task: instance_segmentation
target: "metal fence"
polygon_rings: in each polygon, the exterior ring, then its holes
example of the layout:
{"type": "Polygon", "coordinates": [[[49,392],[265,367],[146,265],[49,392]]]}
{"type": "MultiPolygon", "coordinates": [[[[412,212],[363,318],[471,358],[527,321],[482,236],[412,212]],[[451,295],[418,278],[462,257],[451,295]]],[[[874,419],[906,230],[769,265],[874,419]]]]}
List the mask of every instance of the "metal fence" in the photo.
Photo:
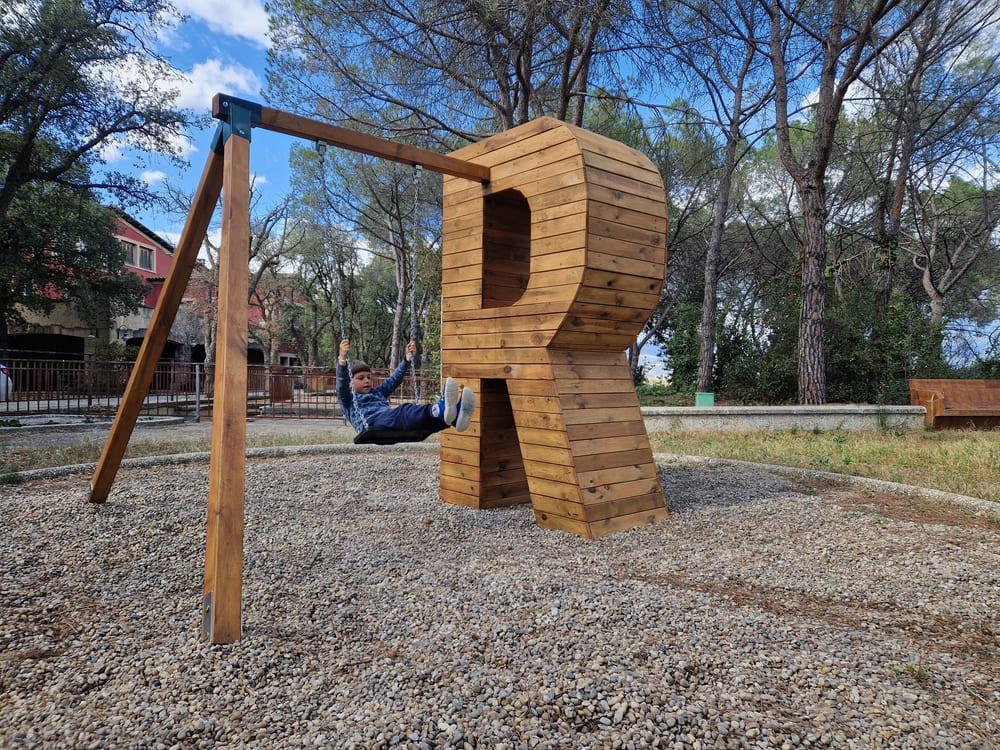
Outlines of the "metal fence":
{"type": "MultiPolygon", "coordinates": [[[[10,383],[0,383],[0,418],[31,415],[62,414],[113,415],[125,390],[133,363],[83,360],[13,358],[6,361],[10,383]]],[[[259,417],[342,418],[336,394],[336,371],[332,368],[322,368],[252,365],[248,367],[247,391],[248,415],[259,417]]],[[[199,418],[211,412],[214,383],[214,366],[194,363],[162,362],[157,365],[142,411],[149,415],[179,415],[199,418]]],[[[439,383],[438,373],[418,372],[418,387],[422,401],[437,398],[439,383]]],[[[409,375],[389,400],[394,404],[415,400],[409,375]]],[[[388,376],[389,370],[373,370],[373,379],[377,385],[388,376]]]]}

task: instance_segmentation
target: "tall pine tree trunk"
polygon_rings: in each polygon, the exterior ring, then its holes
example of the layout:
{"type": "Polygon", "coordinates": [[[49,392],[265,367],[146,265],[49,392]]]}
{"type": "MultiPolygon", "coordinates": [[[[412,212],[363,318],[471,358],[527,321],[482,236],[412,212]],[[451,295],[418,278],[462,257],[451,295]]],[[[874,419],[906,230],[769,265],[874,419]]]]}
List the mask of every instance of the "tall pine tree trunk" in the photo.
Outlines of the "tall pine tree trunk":
{"type": "Polygon", "coordinates": [[[804,218],[803,254],[801,268],[801,294],[798,345],[798,398],[800,405],[825,404],[827,397],[824,342],[824,318],[827,286],[824,272],[826,261],[826,224],[827,214],[825,190],[822,183],[807,183],[799,191],[804,218]]]}
{"type": "Polygon", "coordinates": [[[730,133],[726,149],[723,167],[713,212],[712,228],[705,261],[703,307],[699,333],[700,344],[698,376],[696,390],[700,392],[711,392],[713,388],[717,323],[719,265],[721,260],[721,250],[725,221],[731,194],[732,178],[735,163],[736,133],[730,133]]]}

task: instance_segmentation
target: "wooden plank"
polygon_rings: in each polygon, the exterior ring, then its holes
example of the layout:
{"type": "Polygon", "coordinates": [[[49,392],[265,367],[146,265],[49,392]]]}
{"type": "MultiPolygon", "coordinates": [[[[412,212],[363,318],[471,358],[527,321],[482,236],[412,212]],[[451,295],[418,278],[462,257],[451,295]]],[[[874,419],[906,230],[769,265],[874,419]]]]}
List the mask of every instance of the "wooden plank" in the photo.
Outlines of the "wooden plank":
{"type": "Polygon", "coordinates": [[[447,462],[442,460],[440,464],[440,473],[449,476],[470,481],[480,481],[480,476],[479,467],[447,462]]]}
{"type": "Polygon", "coordinates": [[[642,525],[649,525],[666,519],[668,514],[666,508],[662,507],[598,521],[594,521],[588,524],[588,528],[593,538],[630,529],[642,525]]]}
{"type": "Polygon", "coordinates": [[[546,529],[564,531],[586,538],[593,538],[590,528],[590,524],[584,521],[549,512],[535,511],[536,522],[539,527],[546,529]]]}
{"type": "Polygon", "coordinates": [[[605,520],[624,515],[631,515],[647,511],[654,511],[662,509],[664,505],[664,499],[661,491],[650,493],[633,497],[617,499],[599,503],[585,504],[584,511],[586,520],[593,522],[605,520]]]}
{"type": "Polygon", "coordinates": [[[460,478],[442,474],[440,478],[440,488],[451,490],[474,496],[479,496],[480,486],[479,481],[460,478]]]}
{"type": "Polygon", "coordinates": [[[651,184],[645,181],[637,179],[631,176],[592,167],[587,169],[587,178],[590,184],[609,188],[656,201],[664,201],[664,191],[662,186],[651,184]]]}
{"type": "MultiPolygon", "coordinates": [[[[648,435],[644,433],[640,434],[573,440],[571,444],[571,450],[575,456],[583,456],[598,453],[609,453],[645,449],[649,449],[648,435]]],[[[641,418],[641,413],[636,408],[632,413],[633,418],[637,417],[641,418]]]]}
{"type": "Polygon", "coordinates": [[[544,446],[526,444],[521,446],[521,452],[526,464],[533,461],[560,464],[569,467],[573,467],[573,455],[569,450],[544,446]]]}
{"type": "Polygon", "coordinates": [[[599,169],[606,172],[626,176],[638,182],[658,188],[663,195],[663,183],[660,173],[651,164],[642,166],[625,162],[619,159],[601,154],[589,149],[583,149],[584,163],[591,169],[599,169]]]}
{"type": "Polygon", "coordinates": [[[562,394],[559,401],[563,409],[600,409],[612,407],[629,407],[640,408],[635,391],[626,392],[616,392],[596,394],[562,394]]]}
{"type": "MultiPolygon", "coordinates": [[[[498,150],[504,146],[522,141],[536,134],[555,128],[564,128],[566,124],[552,117],[541,117],[506,131],[488,137],[452,152],[452,156],[464,160],[472,160],[494,150],[498,150]]],[[[446,178],[446,185],[450,182],[446,178]]]]}
{"type": "Polygon", "coordinates": [[[471,495],[447,488],[439,488],[439,495],[443,501],[453,504],[459,505],[476,509],[480,509],[480,501],[479,497],[475,495],[471,495]]]}
{"type": "Polygon", "coordinates": [[[623,421],[600,424],[577,425],[567,426],[566,433],[569,439],[574,442],[586,440],[595,440],[612,437],[641,436],[647,435],[645,422],[640,418],[632,421],[623,421]]]}
{"type": "Polygon", "coordinates": [[[597,452],[593,454],[576,456],[575,464],[578,475],[610,468],[616,468],[641,463],[653,463],[652,453],[647,443],[645,448],[627,451],[603,452],[597,452]]]}
{"type": "MultiPolygon", "coordinates": [[[[461,364],[471,363],[481,365],[549,364],[544,349],[538,348],[530,349],[516,349],[500,351],[496,350],[468,349],[442,349],[442,359],[444,363],[457,366],[461,364]]],[[[501,378],[507,373],[501,371],[501,378]]]]}
{"type": "Polygon", "coordinates": [[[572,467],[561,464],[550,463],[539,461],[527,461],[525,464],[525,470],[528,476],[546,479],[551,479],[557,481],[568,482],[575,481],[576,475],[572,467]]]}
{"type": "Polygon", "coordinates": [[[517,439],[523,444],[531,444],[570,449],[570,441],[564,429],[541,429],[528,427],[519,425],[517,431],[517,439]]]}
{"type": "Polygon", "coordinates": [[[652,463],[639,463],[625,466],[577,474],[581,488],[585,489],[597,486],[603,483],[615,483],[646,479],[653,479],[657,477],[657,466],[652,463]]]}
{"type": "Polygon", "coordinates": [[[580,302],[595,304],[604,304],[636,308],[650,311],[654,309],[659,299],[658,294],[645,294],[640,292],[597,288],[590,286],[581,287],[575,299],[580,302]]]}
{"type": "Polygon", "coordinates": [[[219,263],[219,285],[214,392],[203,600],[205,636],[213,644],[233,643],[241,637],[241,627],[247,378],[248,308],[247,303],[250,232],[249,219],[249,141],[237,135],[227,138],[224,150],[222,229],[219,263]]]}
{"type": "Polygon", "coordinates": [[[581,493],[576,483],[561,482],[549,479],[544,479],[528,474],[528,485],[533,495],[542,495],[570,502],[577,503],[581,502],[581,493]]]}
{"type": "Polygon", "coordinates": [[[627,274],[635,276],[646,277],[663,280],[665,272],[665,264],[641,260],[622,256],[596,252],[588,252],[586,259],[586,264],[591,269],[620,274],[627,274]]]}
{"type": "Polygon", "coordinates": [[[532,507],[536,514],[540,513],[575,519],[583,521],[586,520],[586,514],[587,510],[584,505],[557,498],[550,497],[536,493],[532,495],[532,507]]]}
{"type": "Polygon", "coordinates": [[[641,227],[666,234],[668,230],[668,223],[665,212],[665,204],[652,201],[645,208],[659,208],[658,212],[654,214],[634,210],[626,207],[619,203],[610,203],[599,200],[593,199],[587,203],[589,215],[593,218],[630,226],[641,227]]]}
{"type": "Polygon", "coordinates": [[[667,215],[667,207],[662,196],[655,198],[648,198],[631,194],[616,188],[611,188],[596,184],[588,183],[588,195],[592,200],[660,218],[666,221],[667,215]]]}
{"type": "Polygon", "coordinates": [[[596,503],[601,503],[613,500],[618,500],[657,492],[660,488],[659,479],[655,478],[644,478],[614,483],[603,483],[591,485],[584,488],[579,492],[579,496],[585,504],[596,503]]]}
{"type": "Polygon", "coordinates": [[[591,216],[588,223],[588,228],[591,234],[600,237],[605,237],[615,240],[628,242],[643,246],[651,246],[655,248],[665,248],[667,243],[666,233],[662,230],[638,226],[629,226],[591,216]]]}
{"type": "Polygon", "coordinates": [[[617,290],[629,293],[638,293],[656,297],[662,284],[662,276],[658,277],[633,276],[626,274],[594,270],[588,268],[583,275],[583,285],[587,287],[594,287],[602,289],[617,290]]]}
{"type": "MultiPolygon", "coordinates": [[[[406,164],[418,165],[431,171],[486,183],[490,181],[490,168],[484,165],[352,130],[267,107],[261,107],[261,128],[315,141],[321,140],[331,145],[406,164]]],[[[213,101],[213,116],[221,119],[222,111],[217,94],[213,101]]]]}
{"type": "Polygon", "coordinates": [[[101,503],[107,499],[139,414],[142,408],[158,363],[181,302],[222,188],[223,174],[223,158],[212,150],[209,154],[167,276],[142,343],[92,479],[89,502],[101,503]]]}
{"type": "Polygon", "coordinates": [[[607,408],[598,410],[590,409],[563,409],[563,418],[567,426],[578,424],[593,424],[607,422],[634,420],[639,414],[638,406],[622,408],[607,408]]]}
{"type": "MultiPolygon", "coordinates": [[[[532,151],[527,144],[514,144],[522,153],[515,158],[492,165],[490,171],[490,182],[501,184],[504,180],[517,179],[524,175],[528,181],[539,178],[532,175],[532,171],[567,159],[572,159],[579,165],[580,150],[575,141],[571,139],[539,150],[532,151]]],[[[487,162],[489,158],[484,158],[476,161],[487,162]]]]}
{"type": "Polygon", "coordinates": [[[555,430],[560,431],[565,430],[565,426],[559,413],[547,413],[539,412],[517,411],[514,416],[518,429],[524,428],[529,429],[555,430]]]}
{"type": "Polygon", "coordinates": [[[632,166],[659,173],[652,161],[644,154],[617,141],[591,132],[579,127],[570,125],[569,128],[580,144],[583,150],[591,152],[608,157],[632,166]]]}

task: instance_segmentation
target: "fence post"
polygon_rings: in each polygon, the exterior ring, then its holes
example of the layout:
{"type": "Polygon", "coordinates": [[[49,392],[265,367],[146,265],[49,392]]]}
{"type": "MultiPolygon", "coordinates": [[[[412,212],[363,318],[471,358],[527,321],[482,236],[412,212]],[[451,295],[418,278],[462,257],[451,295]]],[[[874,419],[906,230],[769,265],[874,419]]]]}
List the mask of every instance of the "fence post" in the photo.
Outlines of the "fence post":
{"type": "Polygon", "coordinates": [[[87,412],[89,413],[93,404],[94,380],[94,370],[96,366],[96,355],[92,354],[87,357],[87,412]]]}
{"type": "Polygon", "coordinates": [[[201,364],[194,364],[195,370],[195,422],[200,422],[201,396],[200,365],[201,364]]]}

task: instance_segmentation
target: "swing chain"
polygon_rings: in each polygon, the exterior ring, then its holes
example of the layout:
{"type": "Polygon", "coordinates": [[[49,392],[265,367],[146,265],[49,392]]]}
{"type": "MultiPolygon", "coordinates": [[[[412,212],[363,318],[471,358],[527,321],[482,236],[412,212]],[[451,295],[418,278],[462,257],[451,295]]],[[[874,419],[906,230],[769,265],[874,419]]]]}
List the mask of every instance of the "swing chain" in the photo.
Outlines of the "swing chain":
{"type": "MultiPolygon", "coordinates": [[[[416,295],[417,291],[417,247],[419,236],[419,185],[421,165],[414,164],[412,170],[413,194],[413,209],[411,218],[414,226],[414,233],[410,257],[410,340],[416,342],[419,335],[419,329],[417,315],[416,295]]],[[[417,375],[418,359],[416,354],[411,364],[411,383],[415,401],[419,402],[420,398],[419,382],[417,375]]]]}
{"type": "MultiPolygon", "coordinates": [[[[335,265],[335,290],[339,315],[341,341],[347,339],[348,330],[346,316],[346,309],[342,287],[340,253],[334,250],[335,265]]],[[[320,162],[321,179],[323,186],[324,203],[325,203],[324,213],[329,222],[328,210],[331,203],[326,179],[325,158],[327,143],[321,140],[317,140],[315,146],[320,162]]],[[[351,410],[360,419],[362,426],[362,432],[367,431],[369,427],[366,417],[358,406],[353,384],[353,375],[350,357],[346,358],[348,383],[351,394],[351,410]]]]}

